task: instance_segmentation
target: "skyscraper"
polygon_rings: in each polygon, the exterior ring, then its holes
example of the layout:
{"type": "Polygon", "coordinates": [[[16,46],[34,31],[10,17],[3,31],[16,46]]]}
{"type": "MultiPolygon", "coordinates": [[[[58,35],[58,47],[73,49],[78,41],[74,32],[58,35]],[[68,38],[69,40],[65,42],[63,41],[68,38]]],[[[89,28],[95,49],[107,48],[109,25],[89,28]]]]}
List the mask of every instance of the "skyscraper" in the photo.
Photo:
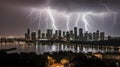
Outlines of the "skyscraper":
{"type": "Polygon", "coordinates": [[[93,40],[96,41],[96,32],[93,32],[93,40]]]}
{"type": "Polygon", "coordinates": [[[77,27],[74,27],[74,40],[77,40],[77,27]]]}
{"type": "Polygon", "coordinates": [[[70,35],[68,30],[66,33],[67,42],[68,41],[70,40],[70,35]]]}
{"type": "Polygon", "coordinates": [[[88,40],[91,41],[92,39],[92,33],[89,33],[88,36],[88,40]]]}
{"type": "Polygon", "coordinates": [[[42,38],[41,37],[41,30],[38,30],[38,39],[42,38]]]}
{"type": "Polygon", "coordinates": [[[85,41],[88,41],[88,31],[86,31],[84,37],[85,41]]]}
{"type": "Polygon", "coordinates": [[[75,39],[74,38],[73,30],[70,30],[70,34],[69,32],[71,40],[75,39]]]}
{"type": "Polygon", "coordinates": [[[47,39],[51,39],[52,37],[52,29],[47,29],[47,31],[46,35],[47,39]]]}
{"type": "Polygon", "coordinates": [[[83,39],[83,29],[81,28],[79,28],[79,40],[82,41],[83,39]]]}
{"type": "Polygon", "coordinates": [[[26,39],[29,40],[30,40],[30,29],[28,28],[27,30],[26,39]]]}
{"type": "Polygon", "coordinates": [[[32,32],[31,34],[31,38],[32,40],[36,40],[36,32],[32,32]]]}
{"type": "Polygon", "coordinates": [[[100,34],[100,40],[104,40],[105,36],[105,34],[106,33],[102,32],[100,34]]]}
{"type": "Polygon", "coordinates": [[[59,40],[61,40],[61,30],[59,30],[59,40]]]}
{"type": "Polygon", "coordinates": [[[67,36],[65,35],[65,31],[63,31],[63,37],[67,36]]]}
{"type": "Polygon", "coordinates": [[[99,30],[97,30],[96,33],[96,39],[98,42],[99,38],[99,30]]]}
{"type": "Polygon", "coordinates": [[[42,33],[42,39],[46,38],[45,37],[45,33],[42,33]]]}

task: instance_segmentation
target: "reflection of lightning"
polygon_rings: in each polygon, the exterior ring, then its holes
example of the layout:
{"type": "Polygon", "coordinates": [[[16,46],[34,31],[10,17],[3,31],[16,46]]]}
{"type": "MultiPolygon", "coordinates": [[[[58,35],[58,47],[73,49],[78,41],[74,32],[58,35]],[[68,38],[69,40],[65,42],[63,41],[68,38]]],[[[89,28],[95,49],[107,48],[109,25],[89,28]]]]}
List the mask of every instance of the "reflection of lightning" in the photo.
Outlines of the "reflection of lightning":
{"type": "Polygon", "coordinates": [[[54,32],[56,29],[57,29],[55,25],[55,21],[50,8],[48,8],[48,12],[50,17],[52,21],[52,26],[54,32]]]}
{"type": "Polygon", "coordinates": [[[77,18],[75,23],[75,27],[78,27],[78,23],[80,19],[80,14],[77,14],[77,18]]]}

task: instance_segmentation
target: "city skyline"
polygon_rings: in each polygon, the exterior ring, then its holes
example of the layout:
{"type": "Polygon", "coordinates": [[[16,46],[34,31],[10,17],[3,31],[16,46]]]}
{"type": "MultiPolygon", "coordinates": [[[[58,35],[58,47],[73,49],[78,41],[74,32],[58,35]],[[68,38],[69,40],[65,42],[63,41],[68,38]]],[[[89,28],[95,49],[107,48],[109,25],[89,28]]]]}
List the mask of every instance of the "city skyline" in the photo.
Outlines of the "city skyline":
{"type": "Polygon", "coordinates": [[[53,29],[47,29],[46,32],[41,32],[41,31],[39,28],[37,32],[33,31],[31,31],[28,27],[25,33],[25,40],[28,41],[34,41],[39,40],[37,41],[41,40],[39,41],[44,40],[46,41],[46,40],[50,41],[48,40],[53,41],[57,41],[55,40],[60,41],[102,41],[111,39],[111,36],[110,35],[108,36],[105,35],[105,32],[100,32],[102,31],[97,30],[93,32],[86,31],[84,32],[83,28],[74,27],[74,29],[69,31],[57,30],[56,29],[54,33],[53,29]]]}
{"type": "Polygon", "coordinates": [[[1,0],[0,3],[0,36],[23,36],[25,31],[26,31],[26,28],[30,28],[32,31],[36,31],[40,28],[42,32],[45,32],[48,28],[56,30],[60,30],[59,29],[66,31],[71,30],[76,26],[80,28],[83,28],[83,30],[93,32],[97,30],[99,30],[107,33],[106,34],[106,35],[119,36],[120,36],[120,33],[119,28],[120,30],[119,15],[119,0],[112,1],[112,0],[107,1],[101,0],[96,1],[96,0],[89,1],[89,0],[68,0],[30,0],[31,1],[26,0],[22,1],[18,0],[1,0]]]}

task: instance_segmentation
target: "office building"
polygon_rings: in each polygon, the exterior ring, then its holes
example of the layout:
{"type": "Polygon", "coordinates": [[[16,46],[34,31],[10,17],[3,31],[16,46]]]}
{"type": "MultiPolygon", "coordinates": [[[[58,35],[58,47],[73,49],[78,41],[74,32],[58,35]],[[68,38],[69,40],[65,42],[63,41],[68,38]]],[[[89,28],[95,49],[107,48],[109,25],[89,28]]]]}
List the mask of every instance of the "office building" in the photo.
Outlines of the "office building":
{"type": "Polygon", "coordinates": [[[63,33],[63,37],[67,36],[66,35],[64,30],[63,33]]]}
{"type": "Polygon", "coordinates": [[[36,32],[32,32],[31,34],[31,38],[32,40],[36,40],[36,32]]]}
{"type": "Polygon", "coordinates": [[[88,40],[91,41],[92,41],[92,37],[93,39],[92,34],[93,33],[89,33],[88,36],[88,40]]]}
{"type": "Polygon", "coordinates": [[[42,39],[45,39],[46,37],[45,33],[42,33],[42,39]]]}
{"type": "Polygon", "coordinates": [[[102,32],[100,34],[100,40],[104,40],[105,36],[105,34],[106,33],[102,32]]]}
{"type": "Polygon", "coordinates": [[[41,30],[38,30],[38,39],[42,38],[41,37],[41,30]]]}
{"type": "Polygon", "coordinates": [[[84,40],[87,41],[88,41],[88,32],[87,30],[84,34],[84,40]]]}
{"type": "Polygon", "coordinates": [[[99,30],[97,30],[96,33],[96,39],[98,42],[99,38],[99,30]]]}
{"type": "Polygon", "coordinates": [[[96,32],[93,32],[93,40],[96,41],[96,32]]]}
{"type": "Polygon", "coordinates": [[[74,27],[74,39],[76,42],[77,38],[77,27],[74,27]]]}
{"type": "Polygon", "coordinates": [[[83,39],[83,29],[81,28],[79,28],[79,40],[82,41],[83,39]]]}

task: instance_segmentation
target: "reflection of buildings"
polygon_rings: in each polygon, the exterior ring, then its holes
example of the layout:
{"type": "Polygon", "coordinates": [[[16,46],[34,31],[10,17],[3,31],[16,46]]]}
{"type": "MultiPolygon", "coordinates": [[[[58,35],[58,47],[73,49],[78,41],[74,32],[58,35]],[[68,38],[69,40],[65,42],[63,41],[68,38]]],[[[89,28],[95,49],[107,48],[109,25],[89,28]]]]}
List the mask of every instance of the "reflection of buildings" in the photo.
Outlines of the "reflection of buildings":
{"type": "Polygon", "coordinates": [[[83,32],[83,28],[80,28],[74,27],[74,30],[66,31],[59,30],[55,30],[55,32],[54,34],[52,29],[47,29],[46,33],[42,33],[41,30],[38,30],[38,31],[37,35],[36,32],[32,32],[30,37],[30,31],[31,30],[27,29],[27,33],[25,33],[25,39],[28,40],[40,40],[41,39],[54,40],[69,41],[94,41],[105,40],[105,33],[104,32],[100,32],[98,29],[97,31],[92,33],[88,31],[83,32]]]}

